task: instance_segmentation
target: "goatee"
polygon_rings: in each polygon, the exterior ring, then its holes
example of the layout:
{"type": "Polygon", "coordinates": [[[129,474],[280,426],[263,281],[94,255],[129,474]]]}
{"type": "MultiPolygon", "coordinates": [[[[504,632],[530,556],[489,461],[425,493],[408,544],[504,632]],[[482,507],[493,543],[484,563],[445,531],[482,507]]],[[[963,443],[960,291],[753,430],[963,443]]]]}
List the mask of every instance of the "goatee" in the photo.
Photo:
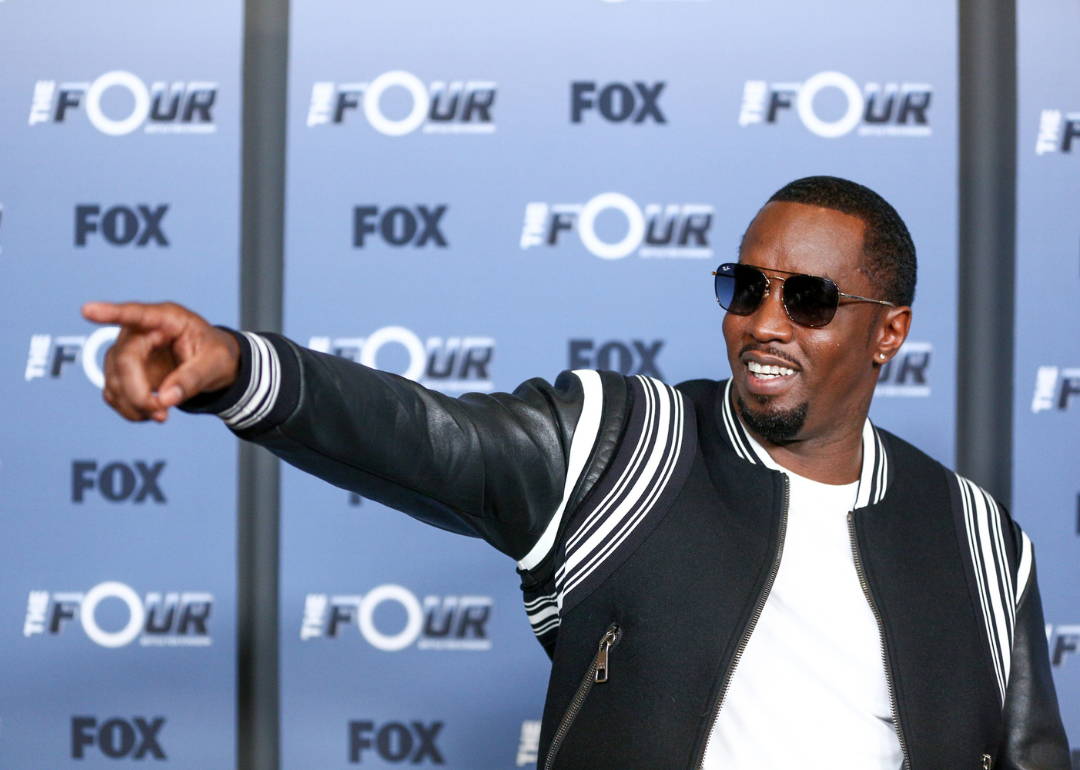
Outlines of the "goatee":
{"type": "Polygon", "coordinates": [[[752,409],[741,396],[737,396],[737,403],[741,417],[749,428],[756,434],[770,443],[779,444],[793,441],[803,429],[810,402],[804,402],[795,407],[788,409],[769,408],[770,397],[759,399],[762,409],[752,409]]]}

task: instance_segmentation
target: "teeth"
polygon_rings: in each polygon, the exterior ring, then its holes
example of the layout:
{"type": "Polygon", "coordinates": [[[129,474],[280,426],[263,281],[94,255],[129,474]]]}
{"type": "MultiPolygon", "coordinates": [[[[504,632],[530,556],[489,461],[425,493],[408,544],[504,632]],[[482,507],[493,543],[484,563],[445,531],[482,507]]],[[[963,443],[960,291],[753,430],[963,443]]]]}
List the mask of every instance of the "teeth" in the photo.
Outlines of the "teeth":
{"type": "Polygon", "coordinates": [[[751,361],[747,363],[749,370],[760,378],[765,379],[771,379],[777,377],[789,376],[794,374],[795,370],[790,368],[773,365],[764,365],[751,361]]]}

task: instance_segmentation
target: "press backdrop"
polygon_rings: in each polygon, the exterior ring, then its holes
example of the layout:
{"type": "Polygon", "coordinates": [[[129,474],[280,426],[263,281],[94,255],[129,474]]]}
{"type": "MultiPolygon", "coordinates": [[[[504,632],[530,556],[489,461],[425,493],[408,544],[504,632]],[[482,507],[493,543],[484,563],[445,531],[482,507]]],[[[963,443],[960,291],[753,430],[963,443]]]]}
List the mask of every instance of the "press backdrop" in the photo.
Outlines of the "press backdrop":
{"type": "MultiPolygon", "coordinates": [[[[809,174],[836,174],[871,186],[898,208],[917,243],[920,267],[912,340],[884,375],[871,417],[948,464],[953,464],[956,314],[957,7],[950,2],[816,4],[777,0],[756,3],[553,0],[544,3],[460,2],[295,0],[291,5],[287,186],[285,332],[300,343],[403,374],[448,393],[512,389],[523,379],[585,366],[648,374],[670,382],[728,375],[710,271],[736,257],[741,234],[769,195],[790,180],[809,174]]],[[[282,493],[281,646],[282,764],[291,770],[441,761],[454,768],[503,768],[533,764],[549,664],[526,624],[512,562],[478,541],[448,535],[286,468],[282,493]]]]}
{"type": "Polygon", "coordinates": [[[216,421],[179,418],[163,427],[127,424],[101,401],[102,360],[117,331],[83,322],[78,307],[89,299],[172,299],[190,304],[223,323],[237,322],[241,31],[242,5],[237,0],[77,3],[58,0],[0,1],[0,329],[0,753],[0,768],[115,767],[120,760],[200,770],[235,767],[235,594],[236,448],[216,421]]]}
{"type": "MultiPolygon", "coordinates": [[[[1013,514],[1033,539],[1055,681],[1066,728],[1075,743],[1080,733],[1080,661],[1074,657],[1080,647],[1080,492],[1080,318],[1076,301],[1080,287],[1080,224],[1076,202],[1080,193],[1080,86],[1075,75],[1080,64],[1080,6],[1066,0],[1020,0],[1018,7],[1018,148],[1016,278],[1016,330],[1014,384],[1013,514]]],[[[1076,751],[1072,764],[1080,764],[1080,751],[1076,751]]]]}

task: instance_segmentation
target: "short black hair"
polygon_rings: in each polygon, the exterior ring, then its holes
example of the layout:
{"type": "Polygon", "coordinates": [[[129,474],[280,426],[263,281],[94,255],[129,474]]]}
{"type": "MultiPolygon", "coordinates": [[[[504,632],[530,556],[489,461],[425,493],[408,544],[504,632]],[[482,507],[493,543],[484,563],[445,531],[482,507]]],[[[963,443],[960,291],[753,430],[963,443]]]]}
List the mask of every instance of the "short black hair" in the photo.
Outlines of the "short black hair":
{"type": "Polygon", "coordinates": [[[901,305],[910,306],[914,300],[917,266],[915,247],[907,227],[895,209],[877,193],[860,184],[840,178],[828,176],[810,176],[790,182],[774,194],[768,202],[791,202],[812,205],[839,211],[860,219],[865,225],[863,253],[866,258],[866,270],[872,284],[881,294],[880,298],[901,305]]]}

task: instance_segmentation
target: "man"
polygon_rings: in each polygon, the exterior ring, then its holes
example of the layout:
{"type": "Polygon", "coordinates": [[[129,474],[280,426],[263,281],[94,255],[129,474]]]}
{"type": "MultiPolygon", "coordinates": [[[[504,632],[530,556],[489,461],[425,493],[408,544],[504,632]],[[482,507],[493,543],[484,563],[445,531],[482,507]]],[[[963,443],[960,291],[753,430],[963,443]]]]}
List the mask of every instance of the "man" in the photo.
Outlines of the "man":
{"type": "Polygon", "coordinates": [[[518,562],[529,621],[553,661],[541,740],[542,768],[1001,768],[1066,770],[1070,760],[1050,674],[1031,543],[989,495],[866,419],[880,368],[901,348],[910,327],[916,256],[907,228],[891,206],[865,186],[825,176],[791,182],[762,208],[743,237],[738,264],[721,265],[716,274],[717,300],[728,310],[723,327],[733,377],[726,382],[692,381],[674,389],[648,378],[587,371],[563,373],[553,385],[533,379],[509,394],[444,397],[409,381],[298,347],[281,337],[219,330],[179,306],[93,303],[83,309],[90,320],[124,326],[106,361],[105,399],[127,419],[164,421],[171,406],[219,414],[233,431],[311,473],[447,530],[482,537],[518,562]]]}

